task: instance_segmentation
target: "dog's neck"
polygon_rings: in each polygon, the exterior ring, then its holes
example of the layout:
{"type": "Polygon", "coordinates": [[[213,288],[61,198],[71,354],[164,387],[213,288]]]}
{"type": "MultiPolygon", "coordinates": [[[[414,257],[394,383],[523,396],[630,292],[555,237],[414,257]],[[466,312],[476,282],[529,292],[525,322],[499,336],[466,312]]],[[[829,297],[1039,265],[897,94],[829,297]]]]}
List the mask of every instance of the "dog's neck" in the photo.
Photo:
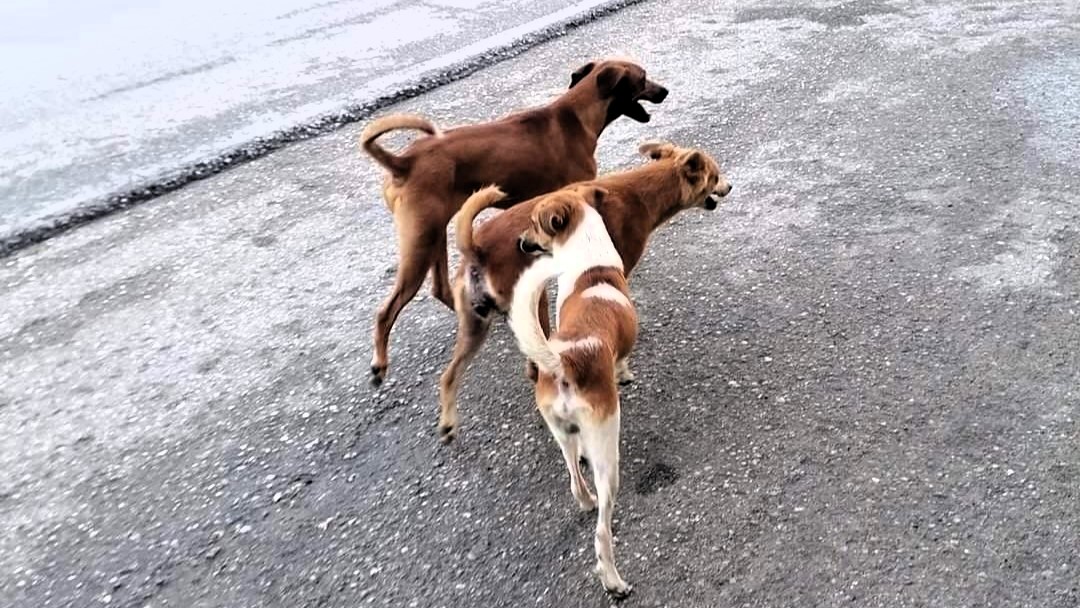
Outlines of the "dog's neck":
{"type": "Polygon", "coordinates": [[[628,275],[640,260],[654,231],[686,207],[689,190],[679,174],[679,167],[671,160],[663,159],[651,161],[632,170],[635,177],[631,180],[620,179],[616,181],[600,180],[600,184],[616,193],[622,205],[622,213],[609,214],[614,223],[609,227],[615,235],[624,264],[624,270],[628,275]]]}
{"type": "Polygon", "coordinates": [[[676,215],[687,206],[690,192],[679,173],[680,167],[673,161],[664,159],[651,162],[642,169],[648,172],[649,180],[641,180],[645,183],[640,189],[639,199],[649,218],[650,231],[657,229],[676,215]]]}
{"type": "Polygon", "coordinates": [[[578,279],[589,269],[597,267],[613,267],[623,271],[623,261],[610,236],[602,217],[592,206],[585,205],[580,223],[564,243],[553,246],[552,254],[559,273],[558,280],[558,293],[556,311],[561,311],[563,302],[573,292],[578,279]]]}
{"type": "Polygon", "coordinates": [[[565,108],[573,112],[592,135],[596,141],[608,124],[607,117],[609,107],[615,98],[605,99],[601,98],[594,79],[582,82],[565,92],[552,105],[565,108]]]}

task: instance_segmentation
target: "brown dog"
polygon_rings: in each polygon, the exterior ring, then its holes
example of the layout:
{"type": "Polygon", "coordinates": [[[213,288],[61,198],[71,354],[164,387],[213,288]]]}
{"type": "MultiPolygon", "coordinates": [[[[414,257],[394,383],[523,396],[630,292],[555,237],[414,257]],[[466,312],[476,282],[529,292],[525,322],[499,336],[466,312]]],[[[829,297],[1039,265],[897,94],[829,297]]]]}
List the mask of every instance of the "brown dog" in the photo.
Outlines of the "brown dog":
{"type": "Polygon", "coordinates": [[[399,264],[394,288],[377,313],[374,334],[374,351],[371,366],[373,384],[379,385],[387,374],[389,333],[403,307],[414,298],[430,269],[435,297],[453,309],[454,304],[448,278],[446,226],[467,197],[481,187],[496,183],[509,195],[499,203],[504,207],[597,175],[594,154],[597,141],[604,128],[622,114],[643,123],[650,117],[638,101],[662,102],[668,93],[664,87],[647,79],[644,68],[622,60],[586,64],[571,75],[570,89],[548,105],[482,124],[459,127],[442,132],[422,117],[396,114],[373,121],[361,136],[363,149],[387,170],[382,193],[394,217],[399,243],[399,264]],[[412,129],[427,133],[399,154],[390,153],[375,142],[378,137],[396,129],[412,129]]]}
{"type": "MultiPolygon", "coordinates": [[[[444,441],[452,440],[458,428],[457,395],[462,377],[486,338],[495,312],[507,312],[513,291],[520,276],[534,261],[532,253],[523,249],[517,237],[530,227],[530,216],[539,198],[508,209],[473,230],[472,224],[476,216],[486,208],[499,205],[502,199],[498,190],[490,188],[478,192],[467,201],[456,221],[458,246],[463,256],[454,283],[458,330],[452,360],[440,378],[440,408],[439,433],[444,441]]],[[[608,193],[597,207],[609,231],[628,275],[643,254],[651,233],[682,210],[697,207],[716,209],[718,198],[728,194],[732,188],[716,161],[700,150],[678,148],[670,144],[648,143],[639,149],[653,161],[628,171],[607,175],[595,181],[571,185],[567,189],[603,188],[608,193]]],[[[543,328],[549,327],[547,297],[541,299],[538,312],[543,328]]],[[[622,379],[629,380],[629,370],[621,366],[622,379]]]]}

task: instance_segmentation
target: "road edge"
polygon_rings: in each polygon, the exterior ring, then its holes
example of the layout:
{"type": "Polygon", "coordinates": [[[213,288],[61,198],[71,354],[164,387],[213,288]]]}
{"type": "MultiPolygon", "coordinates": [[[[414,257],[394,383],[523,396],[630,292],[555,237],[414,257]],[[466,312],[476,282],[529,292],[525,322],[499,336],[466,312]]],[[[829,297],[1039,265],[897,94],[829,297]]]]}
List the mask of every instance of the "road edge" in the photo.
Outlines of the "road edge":
{"type": "MultiPolygon", "coordinates": [[[[547,19],[541,18],[490,37],[485,41],[489,46],[407,79],[391,92],[377,95],[370,99],[347,105],[340,110],[321,114],[310,120],[234,146],[203,160],[188,164],[104,197],[91,200],[70,211],[45,217],[9,234],[0,235],[0,259],[9,256],[18,251],[95,220],[129,208],[265,156],[290,144],[319,136],[370,117],[385,107],[411,99],[520,54],[624,8],[641,3],[646,0],[585,0],[571,7],[573,14],[554,20],[521,34],[514,34],[515,30],[547,19]]],[[[449,54],[453,58],[474,44],[449,54]]],[[[441,62],[439,57],[420,65],[441,62]]]]}

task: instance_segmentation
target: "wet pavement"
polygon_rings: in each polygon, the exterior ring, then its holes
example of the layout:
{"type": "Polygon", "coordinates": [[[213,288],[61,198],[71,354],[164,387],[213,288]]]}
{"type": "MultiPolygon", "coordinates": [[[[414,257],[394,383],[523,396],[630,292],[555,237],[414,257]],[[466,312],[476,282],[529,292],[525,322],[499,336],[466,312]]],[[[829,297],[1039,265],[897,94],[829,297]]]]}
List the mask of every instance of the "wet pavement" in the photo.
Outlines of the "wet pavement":
{"type": "MultiPolygon", "coordinates": [[[[640,4],[390,110],[422,111],[444,125],[479,120],[549,99],[586,58],[629,52],[673,92],[646,126],[622,119],[603,135],[598,155],[602,171],[630,166],[638,142],[659,138],[707,148],[727,170],[735,191],[718,211],[686,213],[658,232],[630,284],[643,323],[632,365],[638,380],[623,391],[622,488],[615,517],[619,571],[636,588],[626,606],[1018,606],[1067,608],[1080,604],[1080,425],[1080,158],[1073,143],[1080,127],[1080,9],[1067,2],[897,2],[712,4],[676,0],[640,4]]],[[[390,378],[379,391],[367,386],[371,316],[392,282],[395,247],[375,168],[357,152],[358,125],[308,141],[15,253],[0,261],[0,599],[4,606],[606,606],[608,601],[591,573],[593,519],[576,513],[558,451],[534,410],[519,356],[504,325],[495,331],[463,387],[461,436],[451,447],[437,443],[436,379],[453,345],[454,316],[427,295],[407,308],[394,333],[390,378]]]]}

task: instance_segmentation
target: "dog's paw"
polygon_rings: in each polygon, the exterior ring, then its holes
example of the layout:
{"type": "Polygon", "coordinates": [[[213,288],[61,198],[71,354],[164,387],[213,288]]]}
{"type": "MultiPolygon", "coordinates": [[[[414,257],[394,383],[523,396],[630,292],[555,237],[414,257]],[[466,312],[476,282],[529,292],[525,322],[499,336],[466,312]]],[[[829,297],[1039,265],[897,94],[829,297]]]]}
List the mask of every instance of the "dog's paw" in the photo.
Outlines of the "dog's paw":
{"type": "Polygon", "coordinates": [[[370,369],[371,371],[371,375],[370,382],[373,387],[378,388],[383,384],[387,373],[387,365],[375,365],[373,364],[370,369]]]}
{"type": "Polygon", "coordinates": [[[593,511],[596,507],[596,497],[590,493],[584,499],[580,498],[577,500],[580,511],[586,513],[593,511]]]}
{"type": "Polygon", "coordinates": [[[457,424],[445,424],[444,425],[440,425],[438,429],[440,441],[444,444],[449,444],[457,437],[457,424]]]}
{"type": "Polygon", "coordinates": [[[622,587],[607,588],[605,589],[613,601],[620,602],[628,598],[631,594],[633,590],[632,586],[624,583],[622,587]]]}
{"type": "Polygon", "coordinates": [[[617,602],[625,599],[631,594],[633,587],[627,583],[616,573],[612,567],[611,571],[606,572],[604,567],[598,563],[594,570],[599,577],[602,585],[613,601],[617,602]]]}

